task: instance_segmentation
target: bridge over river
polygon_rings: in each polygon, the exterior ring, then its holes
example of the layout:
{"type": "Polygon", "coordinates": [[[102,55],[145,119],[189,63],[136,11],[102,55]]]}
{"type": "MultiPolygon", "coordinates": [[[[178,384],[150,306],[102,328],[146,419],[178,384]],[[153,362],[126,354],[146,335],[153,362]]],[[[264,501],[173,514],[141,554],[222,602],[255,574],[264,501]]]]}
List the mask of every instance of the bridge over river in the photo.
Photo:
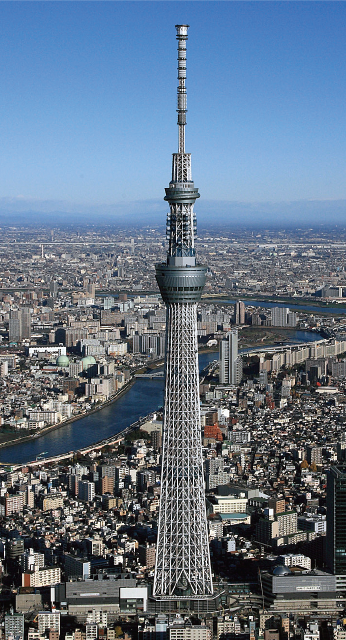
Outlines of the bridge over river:
{"type": "Polygon", "coordinates": [[[146,378],[150,379],[159,378],[164,378],[164,372],[162,371],[156,371],[158,372],[148,373],[139,373],[135,374],[135,378],[146,378]]]}

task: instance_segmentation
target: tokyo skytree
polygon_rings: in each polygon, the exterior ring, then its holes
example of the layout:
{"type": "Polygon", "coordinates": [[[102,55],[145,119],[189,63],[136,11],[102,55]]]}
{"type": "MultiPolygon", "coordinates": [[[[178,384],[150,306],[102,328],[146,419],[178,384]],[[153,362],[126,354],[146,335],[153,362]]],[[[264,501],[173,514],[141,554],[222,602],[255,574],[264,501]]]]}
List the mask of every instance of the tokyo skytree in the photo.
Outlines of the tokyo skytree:
{"type": "Polygon", "coordinates": [[[167,217],[168,255],[165,263],[156,265],[156,277],[167,313],[163,442],[160,509],[153,595],[156,600],[196,601],[213,599],[213,589],[210,560],[205,502],[200,417],[197,327],[197,303],[200,299],[205,283],[207,267],[196,262],[195,247],[196,221],[193,206],[199,195],[191,176],[191,154],[185,152],[185,132],[187,104],[185,83],[186,75],[186,46],[188,25],[176,25],[178,45],[178,128],[179,136],[178,153],[173,154],[172,179],[166,191],[165,199],[171,207],[167,217]]]}

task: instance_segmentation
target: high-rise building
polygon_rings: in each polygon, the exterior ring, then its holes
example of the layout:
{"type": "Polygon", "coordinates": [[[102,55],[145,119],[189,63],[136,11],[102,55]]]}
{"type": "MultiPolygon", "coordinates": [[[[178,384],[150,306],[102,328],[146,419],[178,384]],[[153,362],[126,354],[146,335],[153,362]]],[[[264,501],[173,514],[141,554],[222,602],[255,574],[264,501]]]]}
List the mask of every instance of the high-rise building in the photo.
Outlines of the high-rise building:
{"type": "Polygon", "coordinates": [[[219,380],[221,384],[230,384],[235,385],[240,383],[242,378],[242,358],[238,354],[238,329],[234,329],[229,332],[226,339],[220,341],[220,349],[219,380]]]}
{"type": "Polygon", "coordinates": [[[165,389],[160,509],[153,595],[157,601],[179,601],[181,606],[197,610],[201,603],[213,598],[213,593],[205,503],[199,400],[199,382],[197,328],[197,305],[204,287],[207,268],[196,262],[195,245],[196,222],[193,206],[199,194],[191,178],[191,154],[185,152],[186,96],[186,46],[188,25],[177,25],[178,55],[178,122],[179,140],[178,153],[173,154],[172,179],[164,197],[170,206],[167,223],[168,256],[165,263],[156,265],[156,276],[162,297],[166,305],[166,328],[165,389]]]}
{"type": "Polygon", "coordinates": [[[55,279],[51,280],[49,288],[50,292],[50,297],[54,299],[57,297],[58,287],[58,283],[55,279]]]}
{"type": "Polygon", "coordinates": [[[315,463],[317,465],[321,465],[323,460],[322,455],[322,447],[314,446],[308,446],[306,452],[307,450],[307,461],[310,465],[315,463]]]}
{"type": "Polygon", "coordinates": [[[165,346],[165,341],[164,332],[156,333],[155,331],[150,333],[145,333],[141,334],[135,333],[133,336],[133,353],[144,353],[153,357],[153,358],[160,357],[164,356],[165,346]]]}
{"type": "Polygon", "coordinates": [[[139,560],[141,565],[151,569],[155,566],[156,548],[156,544],[149,544],[148,542],[145,544],[139,545],[139,560]]]}
{"type": "Polygon", "coordinates": [[[115,301],[114,297],[110,296],[106,296],[103,301],[103,306],[104,310],[109,310],[113,308],[115,303],[115,301]]]}
{"type": "Polygon", "coordinates": [[[90,502],[94,499],[95,493],[95,483],[81,480],[79,480],[78,485],[78,496],[81,500],[86,502],[90,502]]]}
{"type": "Polygon", "coordinates": [[[161,431],[157,430],[151,432],[151,439],[152,445],[155,450],[160,452],[162,448],[162,435],[161,431]]]}
{"type": "Polygon", "coordinates": [[[20,310],[10,309],[9,326],[9,342],[19,342],[21,338],[20,317],[20,310]]]}
{"type": "Polygon", "coordinates": [[[244,302],[240,301],[235,302],[234,311],[234,323],[237,325],[241,325],[245,324],[245,306],[244,302]]]}
{"type": "Polygon", "coordinates": [[[114,477],[111,477],[105,476],[99,480],[100,491],[101,495],[108,493],[112,494],[114,491],[114,477]]]}
{"type": "Polygon", "coordinates": [[[328,567],[336,577],[336,586],[337,590],[346,590],[346,465],[340,466],[332,466],[327,473],[327,524],[326,557],[326,563],[328,567]]]}
{"type": "Polygon", "coordinates": [[[41,636],[44,636],[47,629],[54,630],[58,631],[60,634],[60,611],[53,610],[55,611],[45,611],[39,612],[37,617],[38,621],[38,629],[41,636]]]}
{"type": "Polygon", "coordinates": [[[24,307],[18,310],[16,309],[10,309],[9,326],[9,342],[18,342],[23,339],[31,339],[31,309],[27,307],[24,307]]]}
{"type": "Polygon", "coordinates": [[[297,314],[294,312],[290,312],[289,308],[279,307],[273,307],[271,311],[271,322],[272,326],[283,327],[295,327],[297,322],[297,314]]]}
{"type": "Polygon", "coordinates": [[[31,309],[28,307],[23,307],[21,310],[21,339],[30,339],[31,337],[31,309]]]}

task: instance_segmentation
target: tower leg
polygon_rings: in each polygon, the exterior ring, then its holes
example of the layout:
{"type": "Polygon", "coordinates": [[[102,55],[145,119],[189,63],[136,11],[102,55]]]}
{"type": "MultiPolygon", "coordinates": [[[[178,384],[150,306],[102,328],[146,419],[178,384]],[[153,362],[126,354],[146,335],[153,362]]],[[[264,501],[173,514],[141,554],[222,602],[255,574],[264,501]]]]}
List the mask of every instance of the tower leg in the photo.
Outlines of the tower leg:
{"type": "Polygon", "coordinates": [[[166,380],[164,415],[163,450],[160,509],[156,566],[155,570],[154,591],[155,596],[191,597],[212,596],[213,592],[209,552],[204,488],[199,399],[199,383],[197,329],[197,303],[177,303],[167,305],[167,333],[165,374],[166,380]]]}

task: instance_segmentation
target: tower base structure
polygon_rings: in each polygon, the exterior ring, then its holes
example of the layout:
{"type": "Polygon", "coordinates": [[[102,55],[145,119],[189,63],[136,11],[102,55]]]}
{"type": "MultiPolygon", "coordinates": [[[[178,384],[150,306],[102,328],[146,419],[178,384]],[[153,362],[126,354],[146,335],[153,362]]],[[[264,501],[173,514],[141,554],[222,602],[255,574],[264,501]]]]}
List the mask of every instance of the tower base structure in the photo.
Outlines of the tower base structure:
{"type": "Polygon", "coordinates": [[[202,596],[198,598],[193,596],[177,597],[167,597],[153,596],[148,599],[148,611],[151,613],[163,613],[167,614],[172,613],[178,613],[202,615],[218,611],[221,605],[220,601],[222,593],[215,593],[211,596],[202,596]]]}

